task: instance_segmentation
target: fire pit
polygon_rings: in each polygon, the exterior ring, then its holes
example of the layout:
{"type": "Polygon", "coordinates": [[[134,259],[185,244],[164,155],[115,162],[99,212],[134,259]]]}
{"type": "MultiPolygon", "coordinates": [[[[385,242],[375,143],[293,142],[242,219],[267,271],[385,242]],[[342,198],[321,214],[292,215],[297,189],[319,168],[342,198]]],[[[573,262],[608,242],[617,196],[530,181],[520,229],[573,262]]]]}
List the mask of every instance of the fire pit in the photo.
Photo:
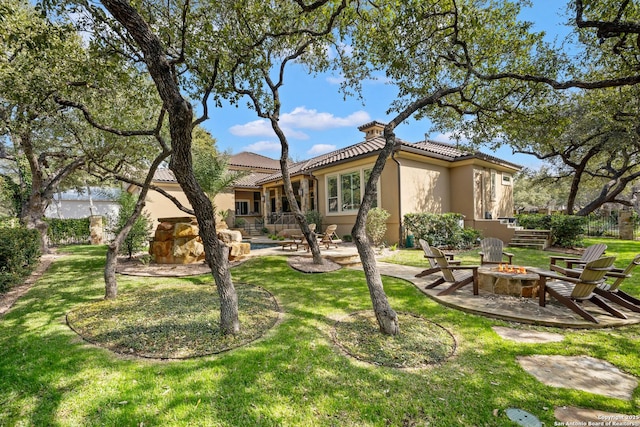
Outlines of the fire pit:
{"type": "Polygon", "coordinates": [[[496,294],[532,298],[538,296],[538,285],[539,275],[533,272],[528,271],[526,267],[508,265],[506,264],[502,264],[492,267],[482,267],[478,268],[478,281],[479,289],[496,294]]]}

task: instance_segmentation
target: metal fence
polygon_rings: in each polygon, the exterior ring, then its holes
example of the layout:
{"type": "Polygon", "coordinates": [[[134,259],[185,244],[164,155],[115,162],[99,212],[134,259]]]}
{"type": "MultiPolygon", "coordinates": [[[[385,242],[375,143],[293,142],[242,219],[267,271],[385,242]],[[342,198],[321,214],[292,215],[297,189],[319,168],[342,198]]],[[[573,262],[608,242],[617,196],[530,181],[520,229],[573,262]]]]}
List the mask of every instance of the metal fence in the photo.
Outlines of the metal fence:
{"type": "MultiPolygon", "coordinates": [[[[587,216],[586,231],[585,235],[592,237],[603,237],[620,238],[620,223],[618,213],[617,211],[613,211],[606,214],[592,214],[587,216]]],[[[640,222],[634,220],[633,235],[634,240],[640,237],[640,222]]]]}

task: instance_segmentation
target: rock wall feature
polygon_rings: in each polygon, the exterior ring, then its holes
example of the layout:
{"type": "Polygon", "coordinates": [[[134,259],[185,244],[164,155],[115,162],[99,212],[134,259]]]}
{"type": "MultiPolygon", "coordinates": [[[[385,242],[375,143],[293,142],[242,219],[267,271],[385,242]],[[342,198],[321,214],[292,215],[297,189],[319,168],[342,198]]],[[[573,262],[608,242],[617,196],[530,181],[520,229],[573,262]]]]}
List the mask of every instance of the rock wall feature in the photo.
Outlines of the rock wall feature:
{"type": "MultiPolygon", "coordinates": [[[[204,246],[200,237],[197,222],[194,217],[178,217],[174,218],[158,218],[159,223],[155,231],[154,237],[150,243],[149,252],[157,264],[189,264],[203,261],[205,257],[204,246]]],[[[229,247],[229,260],[233,261],[250,254],[250,244],[242,241],[242,235],[238,230],[220,229],[217,236],[229,247]]]]}
{"type": "Polygon", "coordinates": [[[205,257],[204,247],[199,236],[199,229],[196,221],[194,217],[178,217],[174,218],[160,218],[153,239],[150,243],[149,252],[153,257],[156,263],[163,264],[188,264],[203,261],[205,257]]]}

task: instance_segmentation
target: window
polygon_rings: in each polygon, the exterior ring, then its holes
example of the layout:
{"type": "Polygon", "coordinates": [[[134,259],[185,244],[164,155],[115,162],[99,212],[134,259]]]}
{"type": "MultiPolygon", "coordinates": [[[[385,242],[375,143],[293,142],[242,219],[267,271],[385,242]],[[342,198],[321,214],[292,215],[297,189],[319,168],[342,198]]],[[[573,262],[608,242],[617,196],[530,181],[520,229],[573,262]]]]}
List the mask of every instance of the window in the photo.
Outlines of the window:
{"type": "Polygon", "coordinates": [[[345,174],[340,176],[341,180],[342,204],[342,211],[353,211],[359,208],[361,199],[360,192],[360,172],[358,171],[345,174]]]}
{"type": "Polygon", "coordinates": [[[496,172],[495,170],[491,170],[490,175],[490,196],[492,201],[496,201],[496,172]]]}
{"type": "Polygon", "coordinates": [[[328,212],[338,212],[338,192],[337,177],[333,176],[328,178],[327,183],[328,205],[328,212]]]}
{"type": "Polygon", "coordinates": [[[511,175],[507,174],[502,174],[502,184],[505,185],[512,185],[512,179],[511,175]]]}
{"type": "Polygon", "coordinates": [[[240,200],[235,202],[235,215],[248,215],[249,209],[249,201],[247,200],[240,200]]]}
{"type": "MultiPolygon", "coordinates": [[[[364,192],[364,187],[371,173],[371,169],[360,169],[342,174],[329,176],[326,178],[327,188],[327,213],[345,213],[354,214],[359,209],[364,192]]],[[[377,207],[378,201],[376,196],[373,201],[372,207],[377,207]]]]}

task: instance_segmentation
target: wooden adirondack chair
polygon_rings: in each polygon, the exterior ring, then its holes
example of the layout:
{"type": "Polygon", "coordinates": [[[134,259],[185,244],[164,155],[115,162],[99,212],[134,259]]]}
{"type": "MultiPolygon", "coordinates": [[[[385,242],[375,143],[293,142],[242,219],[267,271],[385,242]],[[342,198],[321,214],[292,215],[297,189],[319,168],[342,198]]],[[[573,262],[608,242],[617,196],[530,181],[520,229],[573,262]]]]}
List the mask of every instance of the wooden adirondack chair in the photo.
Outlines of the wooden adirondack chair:
{"type": "Polygon", "coordinates": [[[564,274],[566,269],[571,269],[575,266],[581,268],[587,263],[591,261],[596,260],[603,255],[607,247],[605,244],[596,244],[586,248],[581,257],[579,258],[563,256],[550,256],[550,269],[557,272],[564,274]],[[564,267],[557,265],[558,261],[564,262],[567,265],[564,267]]]}
{"type": "Polygon", "coordinates": [[[577,302],[589,301],[616,317],[626,319],[625,315],[607,304],[594,294],[596,287],[604,282],[606,273],[611,270],[615,257],[606,257],[587,263],[584,268],[579,277],[570,277],[559,275],[551,271],[535,270],[540,276],[539,305],[543,307],[546,305],[546,293],[548,293],[561,303],[585,319],[595,323],[600,323],[596,318],[581,307],[577,302]]]}
{"type": "MultiPolygon", "coordinates": [[[[427,241],[423,239],[419,239],[419,243],[423,250],[424,256],[428,261],[430,268],[424,270],[416,275],[415,277],[423,277],[440,271],[440,267],[439,267],[431,250],[431,248],[427,241]]],[[[453,260],[454,256],[455,255],[446,253],[444,254],[448,261],[449,265],[459,265],[461,261],[457,260],[453,260]]]]}
{"type": "Polygon", "coordinates": [[[608,273],[607,276],[615,278],[615,281],[611,284],[604,282],[598,285],[594,290],[596,294],[620,305],[634,312],[640,312],[640,300],[630,295],[619,289],[619,288],[626,278],[631,277],[631,272],[636,266],[640,264],[640,254],[638,254],[624,270],[619,270],[615,269],[608,273]]]}
{"type": "Polygon", "coordinates": [[[480,241],[481,248],[481,252],[479,252],[481,264],[499,264],[505,262],[504,257],[508,258],[507,264],[512,264],[512,259],[514,255],[512,253],[504,252],[504,244],[499,238],[489,237],[480,241]]]}
{"type": "Polygon", "coordinates": [[[336,223],[331,225],[327,226],[324,233],[319,235],[319,244],[326,246],[327,250],[332,244],[337,248],[339,243],[342,243],[342,240],[337,236],[335,232],[337,228],[336,223]]]}
{"type": "Polygon", "coordinates": [[[432,256],[436,261],[440,270],[442,277],[425,287],[429,289],[433,288],[443,283],[449,284],[449,287],[437,294],[439,296],[447,295],[468,284],[472,284],[473,288],[473,295],[479,295],[478,284],[478,279],[477,270],[479,266],[457,266],[451,265],[447,259],[445,254],[437,248],[431,247],[432,256]]]}

